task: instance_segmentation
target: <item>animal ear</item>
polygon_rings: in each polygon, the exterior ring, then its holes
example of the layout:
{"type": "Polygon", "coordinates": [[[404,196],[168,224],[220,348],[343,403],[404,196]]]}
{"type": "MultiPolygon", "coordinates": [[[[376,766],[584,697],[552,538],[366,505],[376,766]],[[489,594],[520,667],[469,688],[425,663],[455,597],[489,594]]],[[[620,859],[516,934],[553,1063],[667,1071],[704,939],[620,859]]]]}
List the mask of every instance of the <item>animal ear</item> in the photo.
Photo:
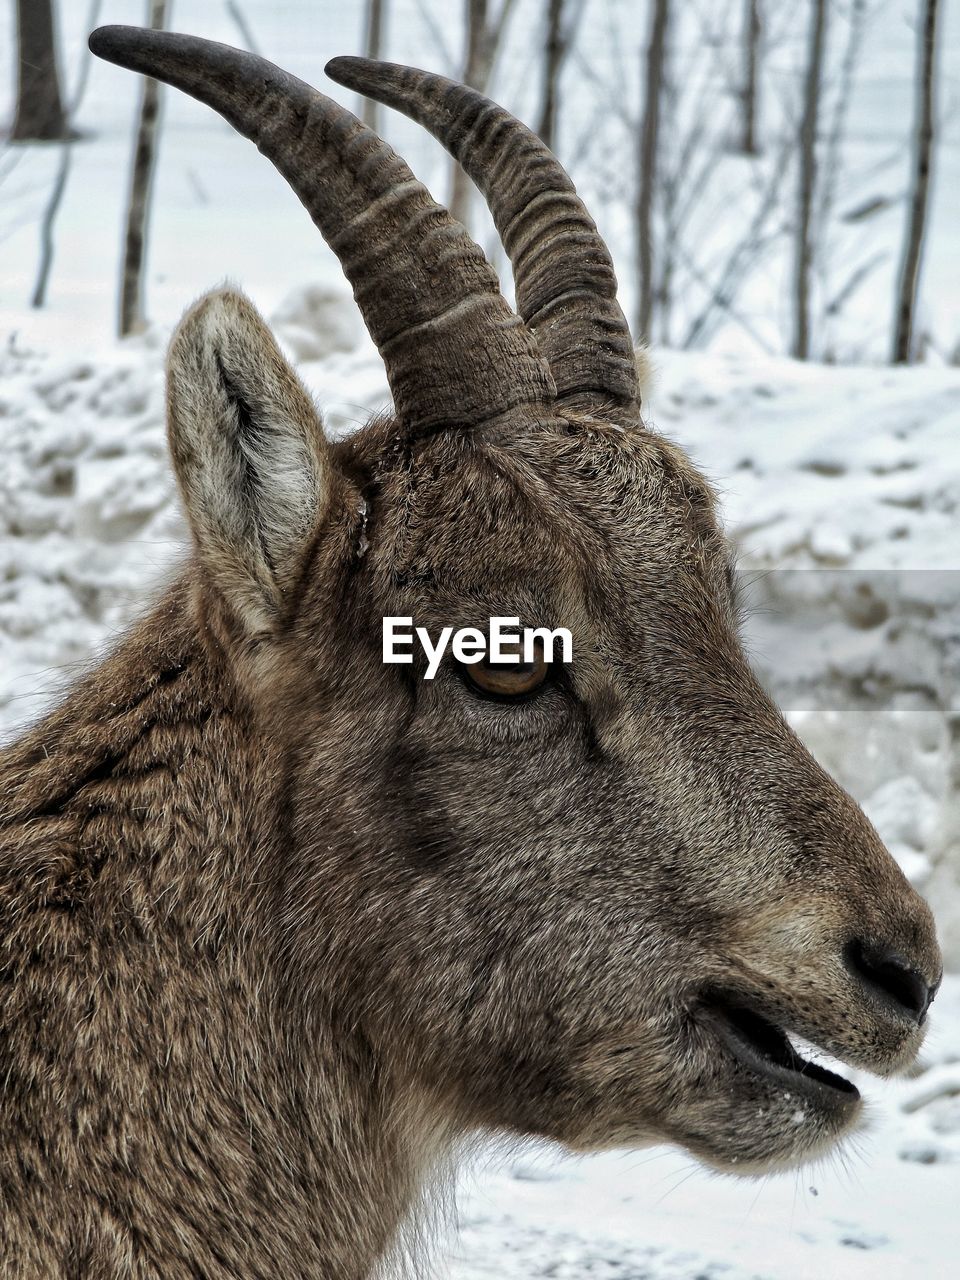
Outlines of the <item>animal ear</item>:
{"type": "Polygon", "coordinates": [[[200,560],[209,577],[252,632],[270,631],[282,618],[314,534],[330,505],[333,470],[320,416],[260,315],[245,297],[226,288],[206,294],[186,314],[171,340],[167,372],[168,432],[174,467],[200,560]]]}

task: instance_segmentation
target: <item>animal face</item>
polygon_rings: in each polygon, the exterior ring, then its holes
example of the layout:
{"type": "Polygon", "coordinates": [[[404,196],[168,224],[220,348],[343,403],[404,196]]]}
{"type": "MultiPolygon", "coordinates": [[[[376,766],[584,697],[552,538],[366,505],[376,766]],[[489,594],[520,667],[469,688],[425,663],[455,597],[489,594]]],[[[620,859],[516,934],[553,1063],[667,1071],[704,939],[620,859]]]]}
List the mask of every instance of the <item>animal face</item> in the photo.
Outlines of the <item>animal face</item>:
{"type": "MultiPolygon", "coordinates": [[[[364,493],[368,551],[341,570],[342,594],[330,602],[326,566],[288,649],[301,709],[312,678],[318,697],[305,723],[301,880],[292,900],[309,897],[311,840],[337,843],[333,879],[351,884],[347,867],[362,868],[362,893],[342,902],[352,971],[376,976],[355,1010],[385,1044],[404,1045],[413,1069],[465,1121],[557,1138],[579,1150],[669,1139],[722,1169],[753,1171],[815,1155],[856,1124],[861,1107],[856,1089],[795,1055],[784,1028],[863,1068],[887,1073],[911,1061],[923,1033],[917,1023],[940,968],[929,915],[856,805],[813,761],[760,688],[740,649],[729,559],[708,486],[676,449],[648,433],[628,434],[575,419],[530,425],[518,438],[439,439],[392,457],[393,423],[344,444],[337,462],[364,493]],[[446,660],[434,681],[379,661],[379,621],[389,613],[411,614],[431,627],[479,625],[500,613],[573,630],[575,659],[517,702],[489,698],[456,661],[446,660]],[[885,945],[903,957],[901,974],[869,960],[885,945]],[[344,795],[354,798],[345,821],[337,816],[344,795]]],[[[300,941],[317,968],[333,962],[333,953],[300,941]]],[[[306,940],[323,933],[319,916],[306,931],[306,940]]]]}
{"type": "Polygon", "coordinates": [[[740,648],[730,558],[709,487],[681,452],[643,425],[629,339],[607,284],[609,258],[559,165],[516,121],[472,92],[417,72],[339,59],[336,78],[409,110],[448,142],[488,195],[517,274],[519,318],[509,316],[461,230],[426,199],[396,157],[340,108],[257,61],[196,41],[109,28],[97,51],[204,96],[254,137],[292,181],[341,258],[390,375],[397,411],[336,446],[251,305],[233,292],[212,293],[188,313],[172,343],[169,369],[171,450],[195,540],[197,596],[208,635],[227,657],[263,732],[285,745],[284,852],[276,887],[288,965],[326,1018],[364,1034],[379,1069],[417,1089],[455,1129],[483,1127],[551,1137],[579,1150],[671,1140],[721,1169],[751,1172],[816,1155],[857,1123],[861,1102],[852,1084],[802,1058],[786,1035],[795,1033],[853,1064],[886,1074],[913,1060],[941,966],[931,918],[856,805],[813,761],[758,685],[740,648]],[[448,656],[434,679],[382,661],[382,618],[409,615],[429,628],[483,626],[495,614],[573,633],[573,662],[508,672],[497,688],[448,656]],[[277,141],[299,123],[298,148],[341,185],[328,201],[277,141]],[[268,140],[259,133],[266,84],[276,123],[268,140]],[[296,106],[290,121],[275,115],[282,95],[296,106]]]}

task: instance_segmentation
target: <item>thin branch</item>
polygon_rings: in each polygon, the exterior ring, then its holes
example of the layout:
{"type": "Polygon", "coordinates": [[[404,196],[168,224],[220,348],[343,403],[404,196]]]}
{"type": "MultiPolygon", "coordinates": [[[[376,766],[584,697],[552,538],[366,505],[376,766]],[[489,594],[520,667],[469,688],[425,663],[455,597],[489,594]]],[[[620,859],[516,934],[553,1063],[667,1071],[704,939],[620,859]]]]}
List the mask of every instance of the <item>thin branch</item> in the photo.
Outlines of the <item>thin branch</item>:
{"type": "MultiPolygon", "coordinates": [[[[686,269],[709,293],[709,300],[704,312],[704,317],[717,308],[723,311],[745,331],[766,354],[774,354],[774,350],[756,329],[750,319],[735,308],[732,294],[724,293],[723,280],[718,283],[713,283],[684,250],[679,250],[680,255],[686,269]]],[[[693,343],[688,341],[683,344],[683,349],[690,349],[693,343]]],[[[757,246],[763,242],[756,241],[757,246]]],[[[766,248],[766,242],[761,247],[766,248]]]]}
{"type": "Polygon", "coordinates": [[[36,309],[44,307],[47,289],[55,251],[54,225],[68,180],[71,161],[71,144],[64,144],[61,149],[57,173],[48,203],[45,209],[41,222],[41,251],[37,277],[30,305],[36,309]]]}
{"type": "Polygon", "coordinates": [[[413,0],[420,19],[426,28],[432,42],[440,55],[446,70],[452,74],[456,65],[456,60],[452,49],[447,41],[442,28],[436,20],[426,0],[413,0]]]}
{"type": "Polygon", "coordinates": [[[852,7],[849,32],[840,69],[838,93],[830,129],[824,151],[823,174],[820,199],[816,217],[818,239],[823,239],[827,232],[829,219],[834,205],[840,169],[842,147],[863,36],[866,13],[866,0],[852,0],[852,7]]]}
{"type": "MultiPolygon", "coordinates": [[[[41,250],[37,276],[31,299],[31,306],[36,309],[44,307],[55,253],[54,227],[68,180],[72,161],[72,147],[77,139],[73,124],[82,102],[87,87],[92,58],[89,50],[85,45],[80,60],[75,88],[68,105],[66,121],[68,137],[61,146],[57,173],[49,200],[42,216],[40,236],[41,250]]],[[[98,24],[101,0],[92,0],[88,11],[86,31],[93,30],[98,24]]]]}
{"type": "Polygon", "coordinates": [[[853,271],[846,282],[830,301],[825,309],[825,314],[829,317],[838,316],[849,300],[871,274],[888,259],[889,255],[887,251],[880,250],[873,254],[868,260],[853,271]]]}
{"type": "Polygon", "coordinates": [[[245,47],[252,53],[262,56],[262,51],[243,10],[238,0],[227,0],[226,7],[228,13],[238,30],[245,47]]]}
{"type": "Polygon", "coordinates": [[[635,134],[637,127],[637,118],[630,110],[620,86],[616,85],[609,77],[595,70],[585,55],[579,52],[574,55],[575,67],[600,95],[603,117],[617,120],[631,136],[635,134]]]}
{"type": "Polygon", "coordinates": [[[787,138],[781,144],[776,164],[771,170],[765,190],[746,230],[729,254],[725,265],[712,287],[707,303],[691,324],[682,345],[684,349],[690,349],[702,344],[702,339],[715,308],[720,307],[733,315],[730,303],[748,272],[780,232],[768,233],[766,227],[770,217],[777,207],[785,176],[793,155],[792,139],[787,138]]]}

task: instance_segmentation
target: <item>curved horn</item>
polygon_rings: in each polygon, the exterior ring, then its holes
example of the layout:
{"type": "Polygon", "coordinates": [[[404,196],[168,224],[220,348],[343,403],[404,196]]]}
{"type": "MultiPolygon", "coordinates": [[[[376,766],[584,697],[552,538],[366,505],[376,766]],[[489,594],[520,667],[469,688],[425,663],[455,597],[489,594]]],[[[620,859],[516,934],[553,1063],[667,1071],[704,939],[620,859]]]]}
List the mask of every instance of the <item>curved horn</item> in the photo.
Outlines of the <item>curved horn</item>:
{"type": "Polygon", "coordinates": [[[97,29],[88,40],[95,55],[173,85],[214,108],[258,147],[288,181],[341,263],[369,331],[383,358],[398,416],[419,433],[453,425],[475,425],[521,405],[550,403],[555,393],[552,378],[531,334],[503,299],[495,274],[478,246],[425,189],[391,148],[343,107],[259,56],[186,35],[117,26],[97,29]]]}
{"type": "Polygon", "coordinates": [[[533,132],[499,106],[472,89],[445,78],[411,68],[354,57],[338,57],[326,65],[326,72],[334,81],[399,110],[423,125],[449,150],[484,194],[514,269],[518,309],[550,363],[557,386],[558,398],[593,412],[611,401],[635,420],[640,406],[634,348],[625,318],[616,298],[617,284],[610,254],[561,163],[533,132]]]}

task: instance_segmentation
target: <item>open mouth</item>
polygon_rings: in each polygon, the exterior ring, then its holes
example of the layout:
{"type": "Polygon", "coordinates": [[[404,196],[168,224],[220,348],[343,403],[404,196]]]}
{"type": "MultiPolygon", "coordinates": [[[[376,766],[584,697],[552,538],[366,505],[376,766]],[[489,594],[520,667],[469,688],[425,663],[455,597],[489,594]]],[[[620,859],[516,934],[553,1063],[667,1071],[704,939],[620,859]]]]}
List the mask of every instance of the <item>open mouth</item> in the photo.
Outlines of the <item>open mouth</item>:
{"type": "Polygon", "coordinates": [[[710,1011],[726,1043],[741,1064],[777,1083],[840,1105],[851,1105],[860,1099],[859,1091],[851,1082],[821,1064],[803,1056],[785,1031],[752,1009],[734,1003],[711,1001],[710,1011]]]}

